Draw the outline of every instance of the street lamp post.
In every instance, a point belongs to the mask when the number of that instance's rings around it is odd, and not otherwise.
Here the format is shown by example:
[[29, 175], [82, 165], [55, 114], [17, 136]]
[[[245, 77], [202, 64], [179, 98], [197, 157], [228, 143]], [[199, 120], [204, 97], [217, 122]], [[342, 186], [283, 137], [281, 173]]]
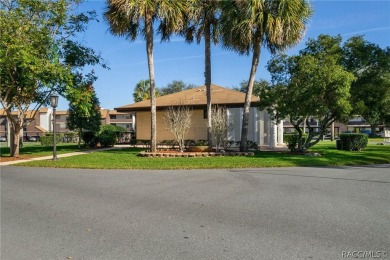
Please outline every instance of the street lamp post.
[[50, 103], [53, 109], [53, 160], [57, 160], [56, 142], [56, 108], [58, 104], [58, 95], [53, 94], [53, 95], [50, 96]]

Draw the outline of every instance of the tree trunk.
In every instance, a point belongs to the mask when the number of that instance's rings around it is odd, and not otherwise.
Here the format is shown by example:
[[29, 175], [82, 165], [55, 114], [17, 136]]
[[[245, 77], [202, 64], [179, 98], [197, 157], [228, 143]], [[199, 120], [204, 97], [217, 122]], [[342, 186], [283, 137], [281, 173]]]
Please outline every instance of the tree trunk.
[[[211, 131], [212, 127], [211, 115], [212, 111], [211, 96], [211, 41], [210, 37], [211, 31], [211, 27], [210, 23], [209, 23], [206, 18], [205, 25], [204, 37], [205, 39], [205, 83], [206, 87], [207, 109], [207, 138], [208, 144], [211, 149], [212, 145], [212, 135]], [[205, 10], [205, 16], [208, 15], [206, 14], [207, 10]]]
[[151, 114], [151, 134], [150, 151], [154, 153], [157, 149], [156, 138], [156, 105], [155, 86], [154, 73], [153, 50], [153, 25], [152, 18], [150, 14], [145, 17], [146, 29], [146, 47], [149, 71], [150, 89]]
[[11, 133], [10, 152], [10, 156], [13, 157], [18, 157], [20, 154], [20, 127], [16, 125], [16, 126], [13, 124], [11, 124]]
[[335, 124], [336, 123], [332, 122], [331, 127], [331, 141], [333, 142], [335, 139]]
[[82, 128], [80, 128], [79, 130], [78, 137], [79, 135], [78, 142], [78, 148], [81, 148], [81, 140], [82, 132]]
[[371, 132], [370, 137], [376, 137], [376, 131], [377, 125], [375, 124], [376, 125], [371, 125], [370, 128], [371, 128]]
[[249, 121], [249, 116], [250, 110], [251, 100], [256, 73], [259, 62], [260, 57], [261, 45], [259, 40], [258, 39], [254, 45], [254, 47], [252, 61], [252, 63], [248, 84], [247, 90], [245, 98], [244, 109], [242, 124], [241, 140], [240, 147], [240, 151], [245, 152], [243, 151], [247, 151], [247, 140]]

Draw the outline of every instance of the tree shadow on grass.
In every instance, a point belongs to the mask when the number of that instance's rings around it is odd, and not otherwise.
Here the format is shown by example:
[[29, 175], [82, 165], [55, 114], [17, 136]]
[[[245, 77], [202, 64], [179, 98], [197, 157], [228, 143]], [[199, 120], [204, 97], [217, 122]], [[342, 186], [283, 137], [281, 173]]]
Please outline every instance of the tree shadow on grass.
[[[42, 146], [39, 145], [35, 146], [25, 146], [21, 148], [20, 149], [20, 154], [23, 155], [30, 155], [39, 154], [47, 152], [48, 153], [52, 151], [53, 151], [53, 146]], [[57, 148], [57, 152], [72, 152], [81, 151], [84, 149], [78, 149], [76, 144], [62, 144], [55, 147]], [[9, 157], [10, 150], [9, 147], [1, 147], [0, 149], [0, 153], [1, 157]]]
[[105, 153], [116, 154], [137, 154], [142, 151], [145, 151], [145, 148], [140, 148], [132, 147], [130, 148], [123, 148], [108, 150], [104, 151]]
[[342, 167], [356, 165], [385, 164], [390, 163], [390, 151], [389, 147], [379, 146], [369, 146], [361, 152], [353, 151], [341, 151], [332, 146], [320, 146], [312, 148], [311, 152], [321, 154], [321, 156], [310, 156], [288, 152], [257, 152], [254, 158], [263, 159], [274, 159], [282, 162], [286, 162], [292, 166], [313, 167]]

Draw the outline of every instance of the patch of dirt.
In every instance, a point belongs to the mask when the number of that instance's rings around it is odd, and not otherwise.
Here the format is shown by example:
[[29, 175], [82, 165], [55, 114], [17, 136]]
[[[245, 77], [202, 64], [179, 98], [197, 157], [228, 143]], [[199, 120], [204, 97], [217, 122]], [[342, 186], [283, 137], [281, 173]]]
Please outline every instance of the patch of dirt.
[[38, 156], [26, 155], [21, 155], [17, 157], [3, 156], [0, 157], [0, 162], [5, 162], [21, 160], [33, 158], [37, 157]]

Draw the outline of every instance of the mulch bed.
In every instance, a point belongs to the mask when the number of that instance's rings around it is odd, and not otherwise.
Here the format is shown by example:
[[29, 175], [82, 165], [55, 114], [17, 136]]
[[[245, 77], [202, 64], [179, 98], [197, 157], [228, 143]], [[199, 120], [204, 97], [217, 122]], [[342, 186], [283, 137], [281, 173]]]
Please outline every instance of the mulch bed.
[[156, 157], [160, 158], [187, 157], [207, 157], [226, 156], [254, 156], [254, 152], [223, 152], [225, 153], [219, 152], [188, 152], [168, 151], [159, 151], [157, 152], [141, 152], [137, 155], [143, 157]]

